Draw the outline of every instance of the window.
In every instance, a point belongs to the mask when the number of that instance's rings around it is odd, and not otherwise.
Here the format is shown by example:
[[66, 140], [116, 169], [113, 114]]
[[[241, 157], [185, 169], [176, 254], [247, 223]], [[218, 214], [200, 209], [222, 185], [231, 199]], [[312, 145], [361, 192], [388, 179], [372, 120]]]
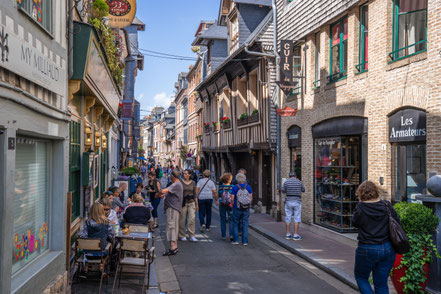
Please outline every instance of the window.
[[335, 24], [331, 26], [331, 37], [330, 64], [330, 74], [328, 77], [329, 82], [334, 82], [342, 78], [346, 77], [347, 73], [347, 67], [348, 31], [348, 22], [347, 18], [341, 20]]
[[81, 148], [80, 144], [81, 128], [81, 124], [73, 121], [70, 124], [70, 142], [69, 165], [70, 170], [69, 181], [69, 191], [72, 192], [72, 221], [73, 221], [80, 216], [80, 210], [81, 200], [80, 196], [81, 182], [81, 162], [80, 164], [81, 156]]
[[301, 46], [299, 45], [294, 47], [293, 58], [294, 62], [293, 69], [293, 81], [294, 83], [297, 87], [291, 91], [290, 95], [297, 95], [301, 93], [302, 85], [302, 77], [301, 79], [302, 73], [302, 69], [301, 58], [302, 60], [301, 51]]
[[313, 88], [316, 88], [320, 87], [320, 70], [321, 66], [320, 61], [320, 32], [319, 32], [315, 34], [315, 80], [313, 83]]
[[237, 15], [237, 11], [234, 16], [233, 15], [230, 21], [230, 27], [229, 25], [230, 30], [229, 32], [230, 44], [229, 48], [230, 50], [230, 54], [236, 50], [239, 46], [239, 24]]
[[359, 72], [364, 72], [368, 70], [368, 5], [363, 5], [360, 9], [360, 16], [359, 39], [359, 63], [356, 67]]
[[19, 7], [29, 15], [33, 19], [42, 26], [49, 32], [52, 33], [52, 0], [17, 0]]
[[16, 153], [15, 193], [13, 202], [14, 216], [14, 223], [13, 227], [14, 239], [12, 269], [13, 274], [47, 250], [49, 242], [48, 234], [49, 206], [49, 193], [50, 195], [49, 183], [50, 145], [46, 142], [25, 138], [17, 138]]
[[393, 23], [393, 51], [389, 55], [393, 62], [394, 61], [425, 51], [427, 47], [427, 0], [394, 0]]

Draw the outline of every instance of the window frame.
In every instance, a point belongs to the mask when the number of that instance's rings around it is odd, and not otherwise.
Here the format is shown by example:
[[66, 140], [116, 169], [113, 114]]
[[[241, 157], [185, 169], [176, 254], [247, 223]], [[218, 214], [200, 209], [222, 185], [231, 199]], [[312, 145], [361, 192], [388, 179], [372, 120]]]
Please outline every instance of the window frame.
[[[302, 53], [303, 49], [302, 44], [297, 44], [293, 46], [293, 65], [292, 69], [293, 73], [293, 81], [298, 81], [298, 87], [295, 88], [290, 91], [288, 99], [294, 97], [296, 97], [302, 93], [303, 79], [302, 77], [298, 78], [294, 75], [297, 68], [300, 68], [300, 76], [302, 73], [303, 68], [302, 65]], [[295, 52], [298, 48], [300, 55], [295, 56]], [[300, 64], [296, 64], [296, 59], [298, 59]]]
[[368, 3], [367, 5], [367, 3], [361, 6], [360, 5], [359, 16], [359, 63], [355, 66], [358, 71], [358, 74], [368, 71], [368, 60], [366, 60], [366, 50], [365, 42], [366, 40], [366, 33], [368, 36], [369, 32], [367, 28], [366, 30], [366, 23], [368, 24], [369, 19], [365, 20], [365, 12], [369, 13]]
[[314, 57], [315, 61], [314, 62], [314, 76], [313, 89], [316, 89], [320, 87], [321, 75], [320, 73], [321, 69], [321, 64], [320, 60], [321, 56], [320, 46], [321, 46], [320, 38], [320, 34], [321, 32], [320, 31], [314, 34], [314, 44], [315, 48]]
[[[348, 16], [346, 15], [330, 26], [330, 58], [329, 71], [330, 75], [327, 78], [329, 83], [331, 83], [347, 78], [347, 74], [348, 70], [344, 70], [344, 40], [345, 42], [344, 35], [344, 27], [345, 21], [348, 22]], [[334, 46], [339, 46], [339, 72], [333, 73], [332, 70], [332, 50]], [[334, 27], [338, 25], [340, 26], [339, 43], [338, 45], [333, 45], [333, 36], [332, 32]], [[348, 32], [348, 36], [346, 40], [348, 43], [349, 35], [349, 30]], [[346, 53], [346, 60], [348, 56]]]
[[[32, 8], [31, 10], [33, 0], [21, 0], [20, 2], [17, 0], [17, 8], [22, 12], [48, 34], [53, 38], [54, 26], [54, 15], [53, 11], [54, 5], [54, 1], [50, 0], [44, 0], [42, 6], [43, 12], [43, 19], [45, 20], [42, 24], [36, 19], [32, 16]], [[44, 17], [47, 13], [48, 14], [47, 18]]]
[[[405, 12], [401, 13], [399, 12], [400, 6], [400, 0], [393, 0], [393, 13], [392, 36], [392, 51], [388, 55], [391, 60], [387, 63], [390, 63], [404, 59], [427, 51], [427, 37], [428, 17], [427, 0], [426, 1], [426, 8], [424, 9], [415, 10], [410, 12]], [[425, 11], [426, 13], [425, 35], [425, 39], [399, 49], [399, 17], [400, 15], [416, 13], [421, 11]], [[409, 48], [424, 43], [425, 45], [424, 49], [415, 52], [401, 57], [399, 57], [400, 50], [401, 51]]]

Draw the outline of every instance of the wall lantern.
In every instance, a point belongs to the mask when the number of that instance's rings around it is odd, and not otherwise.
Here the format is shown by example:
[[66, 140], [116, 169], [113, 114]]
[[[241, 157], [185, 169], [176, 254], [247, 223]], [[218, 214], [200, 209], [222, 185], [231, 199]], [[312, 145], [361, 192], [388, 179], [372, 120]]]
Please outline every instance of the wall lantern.
[[95, 132], [95, 147], [100, 147], [101, 145], [101, 136], [99, 132]]
[[[91, 127], [86, 127], [85, 130], [86, 135], [85, 138], [85, 144], [84, 142], [85, 146], [86, 146], [90, 147], [92, 144], [92, 132], [90, 128]], [[87, 147], [86, 149], [88, 149]]]
[[102, 135], [102, 147], [103, 149], [107, 149], [107, 137], [104, 135]]

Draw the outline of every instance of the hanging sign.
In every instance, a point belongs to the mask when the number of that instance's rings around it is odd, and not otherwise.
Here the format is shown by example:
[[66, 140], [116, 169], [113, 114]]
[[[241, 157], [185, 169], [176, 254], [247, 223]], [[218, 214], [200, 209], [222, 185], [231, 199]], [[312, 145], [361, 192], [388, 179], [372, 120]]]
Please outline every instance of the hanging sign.
[[414, 109], [404, 109], [396, 113], [389, 117], [389, 142], [405, 142], [426, 141], [426, 112]]
[[105, 0], [109, 7], [109, 23], [110, 27], [117, 28], [124, 28], [131, 25], [136, 13], [136, 0]]
[[277, 110], [276, 110], [278, 115], [283, 117], [290, 116], [295, 116], [298, 110], [296, 108], [292, 108], [287, 106], [285, 108], [281, 109], [277, 108]]
[[281, 52], [280, 77], [280, 81], [284, 84], [291, 84], [293, 81], [293, 52], [294, 54], [293, 47], [293, 41], [289, 40], [281, 40]]

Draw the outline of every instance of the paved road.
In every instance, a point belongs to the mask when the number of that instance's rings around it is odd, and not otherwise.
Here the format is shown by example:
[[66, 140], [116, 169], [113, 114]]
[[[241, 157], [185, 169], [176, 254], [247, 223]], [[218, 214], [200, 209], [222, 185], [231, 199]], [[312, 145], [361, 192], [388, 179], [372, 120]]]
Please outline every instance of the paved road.
[[[249, 293], [324, 293], [328, 294], [343, 293], [301, 266], [288, 258], [282, 253], [271, 246], [256, 233], [252, 233], [249, 237], [249, 244], [247, 248], [241, 245], [232, 245], [228, 242], [220, 239], [219, 217], [216, 212], [213, 216], [213, 224], [210, 232], [198, 233], [197, 238], [201, 241], [197, 243], [179, 242], [179, 254], [170, 258], [178, 279], [183, 294], [216, 293], [242, 294]], [[164, 217], [163, 213], [160, 217], [162, 224], [160, 228], [164, 239]], [[199, 224], [196, 229], [199, 230]]]

